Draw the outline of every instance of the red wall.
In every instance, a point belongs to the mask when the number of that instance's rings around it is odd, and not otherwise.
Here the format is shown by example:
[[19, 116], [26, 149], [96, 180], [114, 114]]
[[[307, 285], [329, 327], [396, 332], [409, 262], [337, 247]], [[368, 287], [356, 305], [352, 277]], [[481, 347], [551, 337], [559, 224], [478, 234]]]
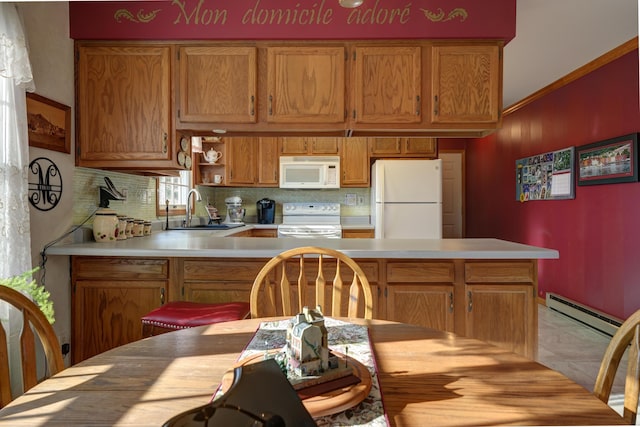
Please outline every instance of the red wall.
[[559, 250], [559, 260], [541, 260], [539, 264], [539, 296], [544, 297], [547, 292], [558, 293], [620, 318], [626, 318], [640, 306], [640, 183], [630, 183], [575, 187], [575, 199], [569, 200], [518, 202], [515, 195], [515, 159], [573, 146], [578, 146], [640, 131], [638, 84], [638, 54], [636, 50], [505, 117], [501, 130], [483, 139], [467, 141], [466, 224], [467, 237], [493, 237]]

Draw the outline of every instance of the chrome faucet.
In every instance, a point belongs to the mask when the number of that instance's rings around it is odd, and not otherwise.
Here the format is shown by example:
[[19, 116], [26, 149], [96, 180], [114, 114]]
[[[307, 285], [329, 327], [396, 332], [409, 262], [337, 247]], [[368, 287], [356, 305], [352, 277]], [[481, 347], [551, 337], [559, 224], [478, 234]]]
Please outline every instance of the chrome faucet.
[[186, 216], [184, 222], [184, 227], [190, 227], [191, 225], [191, 202], [190, 204], [191, 195], [195, 193], [196, 197], [196, 201], [201, 201], [202, 199], [201, 195], [197, 189], [194, 188], [189, 191], [187, 195], [186, 206]]

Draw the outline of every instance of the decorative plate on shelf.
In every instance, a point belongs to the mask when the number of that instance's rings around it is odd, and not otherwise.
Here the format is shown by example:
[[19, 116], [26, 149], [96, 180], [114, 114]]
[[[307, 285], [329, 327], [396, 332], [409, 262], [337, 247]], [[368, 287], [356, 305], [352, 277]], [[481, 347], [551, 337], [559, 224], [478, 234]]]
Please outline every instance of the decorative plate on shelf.
[[189, 140], [187, 139], [188, 138], [183, 136], [180, 141], [180, 144], [181, 150], [187, 152], [189, 147]]
[[186, 157], [185, 152], [181, 151], [179, 151], [178, 154], [178, 164], [181, 166], [185, 166]]
[[190, 156], [185, 156], [185, 161], [184, 165], [186, 169], [191, 169], [192, 165], [192, 160]]

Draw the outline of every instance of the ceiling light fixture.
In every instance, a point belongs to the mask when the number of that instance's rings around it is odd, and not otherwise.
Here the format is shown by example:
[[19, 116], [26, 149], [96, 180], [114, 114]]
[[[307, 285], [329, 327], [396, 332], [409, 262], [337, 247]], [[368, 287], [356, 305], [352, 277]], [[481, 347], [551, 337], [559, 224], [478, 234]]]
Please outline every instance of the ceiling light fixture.
[[345, 8], [355, 8], [360, 6], [363, 4], [364, 0], [339, 0], [339, 5]]

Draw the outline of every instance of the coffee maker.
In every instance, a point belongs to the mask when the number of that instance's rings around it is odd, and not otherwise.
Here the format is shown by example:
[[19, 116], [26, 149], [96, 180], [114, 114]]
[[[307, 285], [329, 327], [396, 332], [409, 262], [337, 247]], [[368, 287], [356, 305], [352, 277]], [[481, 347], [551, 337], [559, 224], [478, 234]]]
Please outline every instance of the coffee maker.
[[273, 224], [275, 216], [275, 208], [276, 204], [275, 201], [267, 198], [263, 198], [256, 203], [257, 207], [257, 218], [259, 224]]
[[245, 214], [245, 208], [242, 207], [242, 199], [237, 196], [233, 196], [225, 199], [227, 210], [227, 215], [224, 223], [231, 223], [242, 224]]

